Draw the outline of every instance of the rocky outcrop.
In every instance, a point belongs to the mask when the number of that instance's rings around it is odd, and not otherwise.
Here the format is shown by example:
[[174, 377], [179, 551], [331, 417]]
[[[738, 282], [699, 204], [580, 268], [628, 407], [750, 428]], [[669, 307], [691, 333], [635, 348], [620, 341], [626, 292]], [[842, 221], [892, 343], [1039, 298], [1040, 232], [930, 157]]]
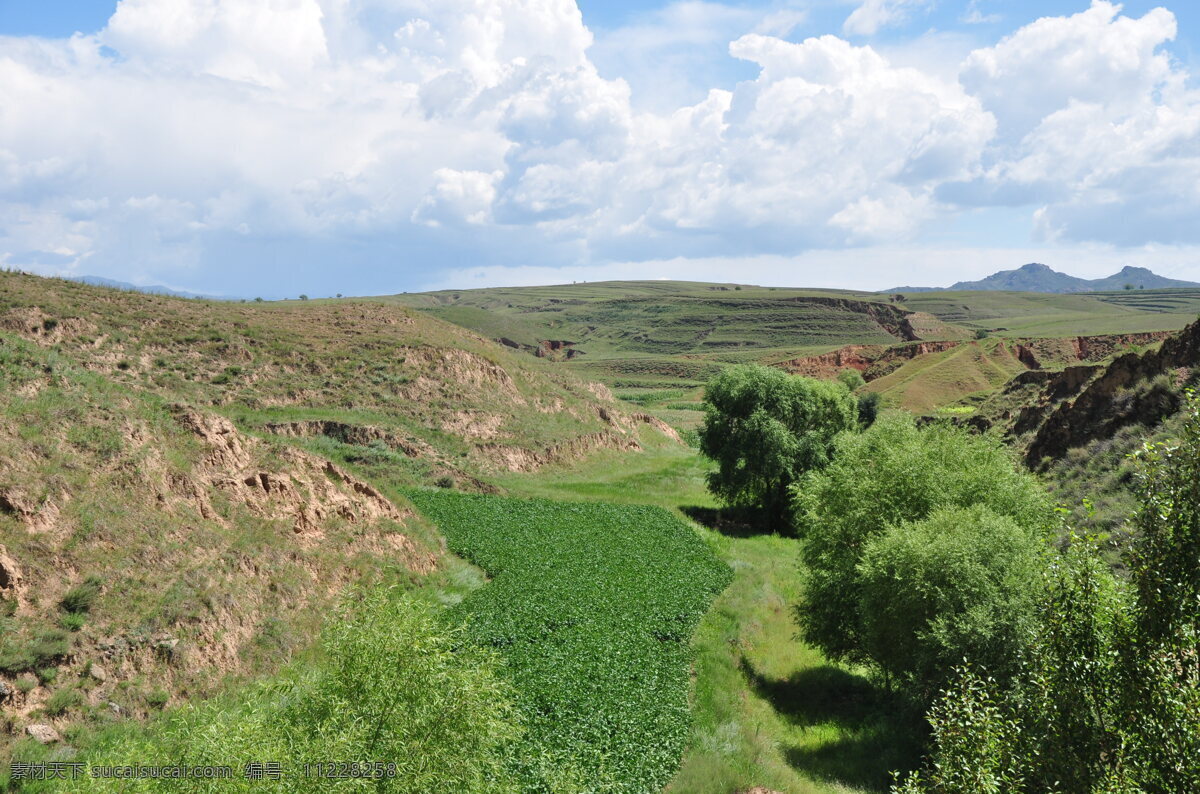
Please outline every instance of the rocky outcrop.
[[488, 460], [500, 468], [515, 472], [534, 471], [548, 464], [577, 459], [598, 450], [609, 449], [636, 451], [643, 449], [636, 439], [621, 433], [610, 431], [602, 431], [580, 436], [541, 450], [531, 450], [520, 447], [492, 444], [477, 445], [477, 450]]
[[[857, 369], [868, 382], [887, 374], [906, 362], [924, 355], [940, 353], [965, 345], [980, 345], [978, 341], [942, 340], [938, 341], [922, 341], [888, 346], [872, 345], [848, 345], [827, 353], [793, 359], [776, 364], [789, 372], [810, 377], [831, 378], [844, 369]], [[1125, 348], [1153, 344], [1171, 336], [1171, 332], [1149, 332], [1143, 333], [1056, 338], [1006, 339], [1000, 344], [1011, 345], [1013, 354], [1024, 366], [1036, 371], [1050, 364], [1062, 365], [1077, 362], [1099, 362]], [[1079, 369], [1068, 366], [1067, 370], [1077, 370], [1066, 375], [1065, 382], [1075, 384]], [[1018, 381], [1018, 386], [1030, 381]], [[1067, 388], [1073, 394], [1075, 388]]]
[[[1114, 434], [1119, 428], [1133, 424], [1153, 425], [1179, 408], [1177, 386], [1200, 361], [1200, 321], [1172, 335], [1163, 332], [1040, 340], [1044, 351], [1054, 344], [1066, 346], [1071, 356], [1083, 361], [1107, 357], [1123, 346], [1150, 344], [1163, 340], [1160, 348], [1123, 354], [1106, 364], [1079, 364], [1056, 371], [1033, 369], [1015, 376], [992, 400], [996, 404], [1014, 406], [988, 416], [986, 411], [963, 422], [983, 430], [1000, 425], [1008, 437], [1023, 446], [1026, 465], [1037, 466], [1044, 460], [1061, 458], [1068, 450]], [[1167, 382], [1154, 382], [1161, 375], [1169, 376]]]
[[472, 391], [485, 391], [492, 394], [502, 395], [517, 405], [526, 406], [526, 400], [517, 387], [511, 375], [500, 365], [479, 354], [456, 348], [414, 347], [405, 349], [405, 363], [422, 368], [428, 377], [420, 378], [409, 391], [408, 398], [419, 401], [428, 390], [420, 381], [431, 381], [436, 384], [455, 384]]
[[1120, 355], [1085, 385], [1074, 399], [1061, 401], [1038, 427], [1026, 454], [1026, 463], [1032, 466], [1047, 458], [1058, 459], [1069, 449], [1096, 439], [1110, 436], [1119, 428], [1136, 423], [1152, 425], [1178, 409], [1179, 399], [1173, 388], [1148, 383], [1159, 375], [1178, 375], [1177, 370], [1187, 370], [1200, 364], [1200, 320], [1165, 340], [1157, 350]]
[[[255, 516], [289, 523], [294, 533], [309, 538], [319, 537], [326, 523], [335, 518], [344, 522], [370, 524], [382, 519], [401, 523], [406, 516], [370, 485], [357, 479], [334, 464], [298, 449], [289, 447], [275, 453], [283, 465], [269, 470], [255, 463], [257, 446], [264, 443], [242, 435], [228, 419], [217, 415], [202, 413], [184, 406], [173, 406], [177, 421], [201, 439], [207, 449], [203, 459], [190, 478], [173, 478], [170, 489], [178, 495], [195, 501], [203, 517], [218, 521], [223, 520], [209, 500], [206, 487], [215, 487]], [[396, 540], [396, 551], [412, 552], [412, 544], [401, 535], [392, 535]]]
[[634, 431], [639, 424], [646, 424], [676, 443], [683, 443], [677, 431], [658, 418], [646, 413], [623, 414], [606, 407], [597, 408], [598, 416], [611, 430], [587, 434], [538, 450], [493, 443], [477, 445], [477, 450], [494, 465], [509, 471], [534, 471], [548, 464], [577, 459], [599, 450], [608, 449], [639, 451], [642, 447]]
[[584, 351], [575, 348], [576, 342], [564, 340], [541, 340], [534, 353], [537, 357], [553, 360], [568, 360], [583, 354]]
[[872, 380], [889, 370], [887, 364], [894, 363], [898, 365], [922, 355], [944, 352], [967, 343], [956, 341], [921, 341], [916, 343], [900, 344], [886, 347], [875, 345], [848, 345], [831, 352], [784, 361], [776, 365], [792, 373], [813, 377], [833, 377], [840, 371], [850, 368], [858, 370], [863, 373], [865, 379]]
[[268, 423], [262, 427], [272, 434], [295, 437], [325, 436], [347, 444], [364, 446], [379, 442], [410, 457], [433, 457], [435, 453], [427, 443], [418, 439], [402, 438], [393, 433], [377, 427], [366, 425], [358, 425], [332, 420], [309, 420], [292, 422]]
[[57, 343], [65, 339], [96, 332], [95, 325], [76, 317], [58, 318], [48, 314], [36, 306], [11, 309], [0, 317], [0, 329], [10, 331], [39, 344], [48, 345]]

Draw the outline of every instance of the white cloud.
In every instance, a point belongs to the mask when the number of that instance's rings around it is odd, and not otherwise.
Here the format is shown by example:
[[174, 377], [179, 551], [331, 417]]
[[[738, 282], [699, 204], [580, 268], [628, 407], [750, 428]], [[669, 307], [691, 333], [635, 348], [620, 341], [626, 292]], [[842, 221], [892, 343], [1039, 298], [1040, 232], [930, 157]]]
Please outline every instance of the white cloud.
[[960, 18], [961, 23], [972, 25], [988, 24], [1000, 21], [1003, 17], [998, 13], [983, 13], [978, 6], [978, 0], [971, 0], [966, 10]]
[[986, 173], [969, 183], [944, 187], [941, 196], [970, 203], [1041, 204], [1033, 219], [1035, 233], [1043, 239], [1102, 240], [1131, 246], [1151, 242], [1200, 242], [1200, 227], [1188, 220], [1200, 212], [1200, 94], [1186, 86], [1186, 74], [1161, 47], [1175, 37], [1176, 21], [1169, 11], [1157, 8], [1137, 19], [1119, 16], [1119, 6], [1097, 0], [1088, 10], [1066, 18], [1045, 18], [1025, 26], [993, 47], [973, 51], [962, 66], [962, 82], [997, 117], [999, 134], [988, 153]]
[[1073, 102], [1101, 103], [1119, 112], [1142, 102], [1152, 90], [1172, 77], [1170, 58], [1158, 47], [1176, 36], [1176, 18], [1164, 8], [1154, 9], [1139, 19], [1118, 16], [1121, 6], [1098, 0], [1087, 10], [1069, 17], [1045, 17], [1026, 25], [993, 47], [978, 49], [966, 59], [961, 72], [962, 84], [998, 117], [1001, 133], [1015, 140], [1031, 131], [1043, 118]]
[[[957, 73], [939, 66], [947, 57], [888, 54], [829, 35], [792, 42], [780, 38], [806, 17], [786, 4], [766, 12], [691, 0], [672, 4], [623, 28], [627, 50], [680, 55], [679, 65], [715, 47], [749, 77], [707, 89], [691, 74], [684, 100], [667, 74], [659, 104], [639, 104], [628, 81], [596, 68], [592, 55], [614, 45], [607, 36], [596, 43], [572, 0], [123, 0], [104, 32], [62, 40], [0, 37], [0, 252], [48, 268], [149, 268], [169, 282], [172, 269], [204, 269], [234, 250], [328, 251], [341, 241], [380, 245], [428, 257], [452, 250], [455, 261], [577, 263], [684, 257], [754, 257], [913, 241], [964, 206], [1024, 206], [1032, 232], [1047, 241], [1098, 241], [1126, 245], [1200, 242], [1200, 102], [1182, 67], [1163, 51], [1175, 34], [1175, 18], [1160, 8], [1133, 20], [1105, 1], [1071, 17], [1040, 19], [965, 57]], [[921, 10], [928, 3], [870, 0], [852, 13], [845, 29], [866, 34]], [[963, 40], [925, 36], [919, 49], [960, 52]]]

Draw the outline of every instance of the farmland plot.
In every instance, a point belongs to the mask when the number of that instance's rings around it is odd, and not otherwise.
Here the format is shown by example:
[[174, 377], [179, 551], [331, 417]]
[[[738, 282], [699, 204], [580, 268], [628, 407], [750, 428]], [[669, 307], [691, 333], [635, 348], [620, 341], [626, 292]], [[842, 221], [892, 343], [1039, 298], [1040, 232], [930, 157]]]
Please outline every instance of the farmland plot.
[[691, 730], [688, 699], [691, 634], [712, 600], [731, 581], [731, 571], [684, 522], [659, 507], [564, 502], [413, 490], [408, 497], [445, 533], [450, 549], [482, 567], [492, 580], [454, 608], [454, 618], [467, 620], [471, 637], [502, 652], [517, 692], [526, 730], [510, 759], [526, 790], [632, 792], [658, 790], [671, 779]]

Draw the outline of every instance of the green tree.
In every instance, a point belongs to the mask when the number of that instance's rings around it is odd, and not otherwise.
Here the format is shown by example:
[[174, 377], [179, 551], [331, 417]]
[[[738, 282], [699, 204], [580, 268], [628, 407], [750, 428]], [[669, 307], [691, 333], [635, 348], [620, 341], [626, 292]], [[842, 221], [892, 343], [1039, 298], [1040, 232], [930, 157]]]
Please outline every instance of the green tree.
[[999, 440], [941, 422], [919, 429], [910, 414], [887, 411], [863, 433], [838, 435], [828, 467], [807, 473], [793, 488], [797, 530], [803, 539], [802, 550], [805, 597], [797, 610], [803, 637], [836, 659], [869, 663], [862, 641], [861, 584], [858, 566], [868, 540], [903, 522], [922, 521], [939, 508], [985, 506], [995, 515], [1008, 518], [1033, 535], [1047, 527], [1053, 515], [1046, 493], [1033, 475], [1019, 470], [1009, 452]]
[[946, 683], [954, 667], [967, 657], [994, 676], [1006, 678], [1012, 674], [1021, 650], [1029, 643], [1039, 571], [1038, 550], [1029, 533], [1008, 517], [996, 515], [983, 505], [941, 508], [922, 521], [904, 522], [867, 540], [858, 567], [863, 653], [892, 680], [897, 681], [917, 700], [927, 704]]
[[878, 392], [868, 391], [864, 391], [857, 396], [857, 409], [860, 426], [864, 428], [870, 427], [876, 420], [880, 411], [882, 402], [882, 397]]
[[707, 476], [710, 490], [729, 505], [763, 508], [772, 520], [787, 520], [789, 488], [803, 473], [823, 467], [828, 461], [834, 438], [840, 433], [855, 427], [857, 419], [856, 403], [842, 384], [793, 376], [773, 367], [746, 365], [727, 368], [711, 380], [705, 390], [705, 419], [699, 434], [701, 452], [718, 463], [718, 469]]
[[858, 370], [852, 368], [848, 368], [840, 371], [837, 376], [837, 380], [847, 387], [852, 392], [864, 386], [866, 382], [862, 375]]
[[[1200, 588], [1197, 548], [1200, 526], [1200, 401], [1189, 393], [1184, 425], [1176, 442], [1143, 448], [1138, 475], [1141, 505], [1134, 518], [1139, 533], [1127, 558], [1128, 580], [1114, 576], [1096, 541], [1072, 536], [1065, 549], [1048, 557], [1032, 644], [1021, 653], [1022, 668], [1006, 688], [964, 674], [930, 713], [935, 738], [925, 770], [910, 777], [898, 790], [907, 794], [965, 794], [981, 791], [1053, 791], [1122, 794], [1200, 791]], [[979, 787], [954, 770], [1002, 770], [1005, 786]], [[989, 773], [989, 785], [1001, 778]]]

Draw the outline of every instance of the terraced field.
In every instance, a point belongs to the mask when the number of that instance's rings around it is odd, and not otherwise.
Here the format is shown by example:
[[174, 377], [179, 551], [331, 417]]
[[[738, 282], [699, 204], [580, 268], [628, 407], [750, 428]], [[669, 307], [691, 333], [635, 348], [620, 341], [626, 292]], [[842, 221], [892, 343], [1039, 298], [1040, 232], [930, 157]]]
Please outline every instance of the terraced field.
[[469, 635], [504, 654], [527, 730], [510, 759], [525, 791], [573, 791], [640, 792], [660, 789], [674, 774], [691, 730], [688, 699], [691, 637], [713, 598], [731, 581], [731, 572], [692, 529], [665, 509], [651, 506], [504, 498], [439, 491], [410, 491], [411, 501], [444, 532], [450, 549], [485, 569], [492, 581], [463, 600], [454, 611], [469, 622]]
[[[698, 425], [703, 383], [726, 365], [745, 362], [775, 364], [826, 353], [848, 345], [894, 346], [911, 339], [966, 342], [961, 349], [923, 354], [870, 384], [890, 404], [926, 414], [989, 394], [1025, 368], [1012, 349], [969, 341], [979, 334], [1008, 339], [1071, 339], [1082, 336], [1137, 334], [1181, 329], [1200, 312], [1200, 289], [1124, 290], [1117, 292], [1058, 294], [975, 291], [890, 294], [678, 282], [608, 282], [541, 287], [448, 291], [385, 298], [465, 326], [609, 385], [618, 397], [636, 402], [681, 429]], [[1052, 367], [1063, 364], [1049, 358], [1038, 365]]]
[[1128, 333], [1181, 329], [1200, 313], [1200, 290], [1186, 289], [1136, 290], [1107, 293], [1052, 294], [974, 291], [914, 293], [905, 295], [901, 304], [912, 310], [930, 314], [945, 322], [1009, 337], [1049, 337]]

